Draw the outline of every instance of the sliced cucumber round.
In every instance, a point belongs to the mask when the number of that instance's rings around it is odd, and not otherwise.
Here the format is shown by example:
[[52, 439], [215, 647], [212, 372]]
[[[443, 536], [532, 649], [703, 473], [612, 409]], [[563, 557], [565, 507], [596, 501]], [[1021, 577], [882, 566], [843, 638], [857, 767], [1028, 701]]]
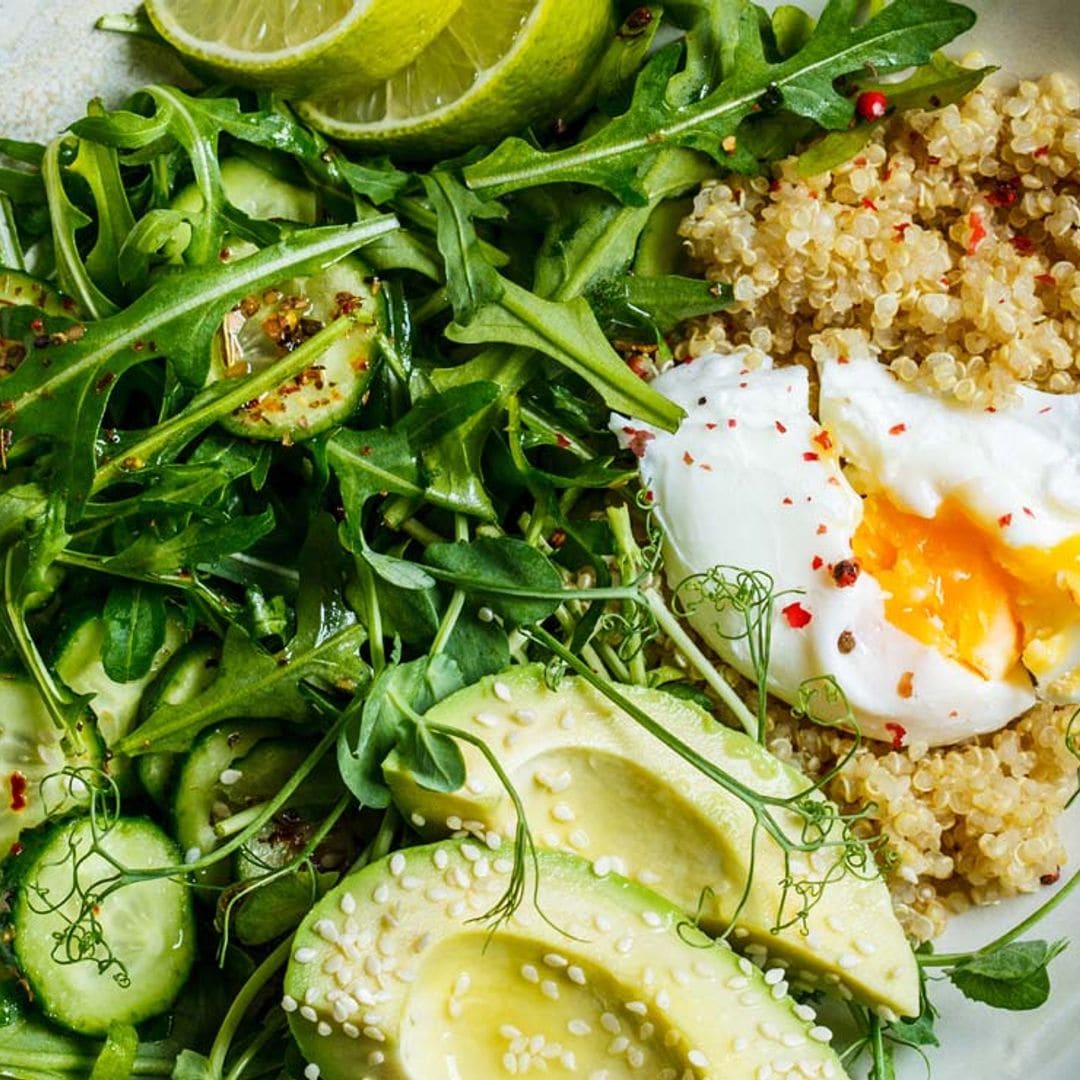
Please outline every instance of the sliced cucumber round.
[[245, 377], [262, 370], [312, 337], [329, 322], [346, 314], [357, 320], [348, 333], [324, 350], [316, 363], [286, 383], [245, 403], [222, 423], [233, 434], [260, 439], [300, 441], [348, 418], [359, 406], [373, 375], [380, 326], [385, 322], [384, 303], [369, 269], [358, 258], [345, 258], [319, 274], [282, 281], [259, 294], [246, 297], [226, 317], [212, 347], [209, 381]]
[[[161, 671], [142, 697], [138, 714], [145, 719], [159, 706], [184, 704], [202, 693], [217, 677], [221, 645], [209, 639], [190, 642], [182, 647]], [[169, 797], [181, 755], [167, 752], [150, 752], [136, 758], [136, 772], [146, 792], [159, 807], [164, 808], [169, 804]]]
[[173, 866], [180, 862], [176, 846], [157, 826], [143, 819], [117, 819], [110, 829], [95, 831], [89, 817], [58, 827], [21, 874], [13, 920], [15, 953], [20, 967], [45, 1013], [60, 1024], [85, 1034], [104, 1034], [113, 1024], [135, 1024], [166, 1011], [183, 987], [195, 958], [195, 927], [189, 888], [182, 881], [165, 877], [130, 883], [105, 894], [105, 885], [116, 878], [115, 862], [131, 870]]
[[[279, 735], [282, 727], [271, 721], [250, 721], [215, 726], [200, 737], [184, 762], [177, 777], [173, 808], [175, 834], [188, 862], [211, 853], [223, 840], [215, 825], [273, 794], [276, 788], [267, 788], [252, 801], [247, 796], [251, 778], [240, 789], [230, 790], [244, 780], [243, 770], [239, 765], [248, 754], [263, 741]], [[198, 883], [209, 886], [224, 886], [231, 879], [229, 860], [223, 860], [195, 874]]]
[[172, 657], [184, 640], [185, 632], [177, 619], [169, 619], [166, 624], [165, 641], [155, 656], [147, 674], [142, 678], [122, 683], [114, 681], [105, 671], [101, 658], [105, 632], [105, 621], [95, 610], [89, 609], [72, 622], [60, 641], [54, 665], [56, 672], [67, 687], [75, 693], [90, 696], [90, 707], [97, 720], [98, 729], [107, 748], [111, 747], [130, 731], [138, 714], [143, 694], [158, 672]]
[[53, 722], [34, 684], [24, 676], [0, 674], [0, 863], [6, 858], [22, 832], [84, 804], [89, 794], [88, 783], [64, 769], [97, 768], [101, 760], [100, 750], [88, 729], [84, 747], [65, 750], [62, 733]]

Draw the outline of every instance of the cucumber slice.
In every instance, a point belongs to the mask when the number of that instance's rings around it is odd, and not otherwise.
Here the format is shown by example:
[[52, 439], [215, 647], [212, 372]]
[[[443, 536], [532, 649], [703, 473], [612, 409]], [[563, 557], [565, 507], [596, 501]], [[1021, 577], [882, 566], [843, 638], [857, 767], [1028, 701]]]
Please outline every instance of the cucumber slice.
[[101, 751], [89, 737], [85, 747], [67, 752], [62, 744], [62, 735], [53, 722], [34, 684], [25, 677], [0, 673], [0, 863], [11, 852], [21, 833], [42, 823], [47, 816], [55, 817], [84, 804], [89, 793], [86, 784], [77, 777], [60, 773], [66, 767], [99, 767]]
[[[237, 793], [229, 790], [243, 779], [243, 770], [237, 766], [261, 742], [279, 735], [282, 727], [271, 721], [251, 721], [217, 726], [202, 735], [188, 755], [178, 775], [173, 805], [175, 834], [188, 861], [211, 853], [223, 840], [214, 829], [215, 824], [253, 803], [245, 798], [250, 790], [250, 778]], [[223, 886], [230, 880], [230, 867], [226, 859], [196, 873], [198, 883], [209, 886]], [[275, 789], [267, 789], [254, 803], [272, 794]]]
[[378, 353], [378, 335], [386, 320], [383, 300], [367, 266], [356, 258], [345, 258], [319, 274], [282, 281], [258, 295], [250, 295], [227, 314], [213, 344], [208, 382], [243, 377], [263, 369], [314, 335], [322, 326], [348, 312], [360, 321], [320, 355], [318, 363], [285, 384], [244, 404], [221, 423], [231, 433], [252, 438], [292, 441], [304, 440], [349, 417], [357, 409], [370, 383]]
[[[315, 275], [287, 280], [246, 298], [226, 316], [213, 344], [208, 382], [244, 376], [260, 370], [310, 337], [318, 327], [348, 310], [363, 320], [321, 356], [319, 363], [289, 383], [245, 404], [222, 424], [233, 434], [256, 439], [296, 441], [308, 438], [349, 417], [359, 405], [372, 377], [379, 328], [386, 323], [385, 306], [368, 268], [358, 259], [348, 258]], [[281, 179], [243, 158], [230, 158], [222, 165], [222, 180], [227, 199], [254, 220], [278, 219], [314, 224], [318, 212], [315, 194]], [[174, 199], [173, 208], [187, 212], [200, 212], [204, 202], [198, 187], [189, 185]], [[232, 262], [257, 250], [250, 242], [226, 236], [221, 257]], [[178, 228], [171, 248], [177, 256], [187, 245], [191, 229], [186, 223]]]
[[[167, 1010], [184, 985], [195, 958], [195, 927], [189, 888], [179, 879], [159, 878], [128, 884], [102, 897], [102, 886], [117, 876], [114, 861], [132, 870], [177, 865], [180, 859], [175, 845], [157, 826], [143, 819], [118, 819], [107, 832], [98, 831], [98, 850], [91, 850], [95, 833], [89, 818], [81, 818], [56, 830], [21, 874], [13, 920], [15, 953], [20, 967], [46, 1014], [65, 1027], [87, 1034], [105, 1034], [113, 1024], [135, 1024]], [[84, 898], [95, 894], [95, 937], [69, 935], [73, 922], [84, 925], [80, 919]], [[92, 947], [89, 955], [79, 953]]]
[[[144, 718], [149, 715], [160, 705], [177, 705], [186, 703], [202, 693], [217, 677], [220, 654], [220, 644], [210, 640], [198, 640], [184, 645], [165, 666], [143, 696], [140, 705], [139, 714]], [[151, 752], [136, 758], [136, 772], [144, 788], [154, 802], [163, 809], [169, 805], [169, 795], [181, 755], [165, 752]]]
[[100, 659], [105, 630], [104, 619], [91, 609], [75, 621], [61, 640], [54, 665], [56, 672], [67, 687], [77, 694], [91, 696], [90, 707], [96, 718], [98, 729], [107, 748], [111, 747], [133, 728], [143, 694], [158, 672], [173, 655], [183, 642], [185, 633], [178, 621], [171, 619], [167, 620], [165, 641], [152, 662], [150, 670], [143, 678], [124, 683], [115, 682], [106, 673]]

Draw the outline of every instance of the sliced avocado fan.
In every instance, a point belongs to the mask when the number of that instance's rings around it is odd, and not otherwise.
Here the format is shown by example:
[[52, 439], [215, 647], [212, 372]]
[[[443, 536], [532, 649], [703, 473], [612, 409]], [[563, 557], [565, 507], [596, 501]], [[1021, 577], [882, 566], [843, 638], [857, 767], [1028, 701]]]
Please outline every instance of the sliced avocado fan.
[[[455, 693], [427, 713], [430, 721], [458, 728], [482, 739], [500, 762], [520, 796], [537, 845], [588, 857], [597, 878], [614, 871], [664, 894], [712, 934], [729, 928], [738, 910], [733, 943], [763, 967], [772, 962], [790, 970], [787, 977], [799, 985], [862, 1001], [888, 1017], [919, 1014], [919, 983], [916, 959], [893, 912], [887, 887], [877, 873], [870, 850], [858, 845], [866, 865], [858, 874], [843, 863], [838, 821], [820, 850], [792, 855], [786, 872], [783, 849], [761, 828], [755, 837], [751, 808], [662, 744], [584, 680], [568, 676], [552, 691], [539, 665], [516, 667]], [[448, 795], [419, 787], [395, 751], [388, 757], [383, 771], [396, 803], [427, 839], [459, 832], [512, 837], [516, 822], [513, 803], [479, 749], [458, 740], [468, 769], [464, 787]], [[658, 690], [624, 687], [620, 691], [682, 741], [749, 788], [764, 795], [787, 798], [806, 790], [811, 782], [742, 733], [719, 724], [698, 706]], [[783, 807], [772, 813], [790, 838], [798, 837], [806, 822]], [[809, 912], [800, 920], [805, 895]]]
[[510, 920], [493, 930], [481, 918], [505, 890], [514, 860], [510, 845], [494, 850], [467, 840], [403, 850], [348, 877], [316, 904], [298, 930], [285, 979], [283, 1007], [307, 1064], [305, 1076], [330, 1080], [430, 1080], [450, 1077], [479, 1080], [537, 1072], [621, 1080], [756, 1080], [763, 1077], [841, 1078], [846, 1075], [813, 1011], [794, 1002], [727, 946], [712, 941], [688, 923], [683, 912], [654, 893], [612, 874], [598, 879], [589, 862], [569, 854], [539, 853], [539, 906], [527, 899]]

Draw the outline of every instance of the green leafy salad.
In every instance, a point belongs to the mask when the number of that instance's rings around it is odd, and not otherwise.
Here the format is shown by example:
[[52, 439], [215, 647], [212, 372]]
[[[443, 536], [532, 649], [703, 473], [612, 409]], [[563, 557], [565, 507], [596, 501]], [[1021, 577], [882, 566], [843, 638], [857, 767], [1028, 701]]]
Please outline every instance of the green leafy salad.
[[[601, 1080], [778, 1080], [782, 1077], [895, 1077], [894, 1056], [935, 1048], [934, 979], [994, 1008], [1034, 1009], [1049, 996], [1048, 965], [1065, 945], [1024, 936], [1073, 882], [1012, 931], [970, 954], [912, 950], [896, 920], [882, 875], [891, 855], [864, 808], [841, 809], [822, 794], [837, 770], [810, 780], [765, 749], [771, 628], [787, 596], [758, 568], [720, 566], [670, 591], [663, 583], [663, 540], [634, 458], [611, 433], [612, 412], [673, 432], [684, 413], [644, 377], [670, 363], [682, 323], [730, 305], [731, 290], [692, 275], [675, 232], [690, 193], [717, 173], [762, 174], [794, 152], [816, 173], [856, 155], [889, 113], [956, 101], [983, 78], [940, 54], [975, 18], [951, 0], [829, 1], [818, 21], [790, 5], [771, 13], [745, 0], [674, 0], [664, 5], [589, 4], [595, 44], [578, 48], [582, 72], [516, 58], [498, 91], [534, 102], [515, 117], [472, 104], [392, 133], [336, 98], [280, 96], [272, 64], [251, 86], [219, 83], [217, 61], [191, 60], [201, 90], [151, 84], [113, 111], [99, 102], [48, 145], [0, 139], [0, 1078], [213, 1080], [477, 1080], [539, 1072]], [[750, 653], [753, 679], [740, 680], [703, 651], [684, 619], [705, 604], [726, 614]], [[794, 710], [805, 724], [853, 727], [841, 685], [827, 673], [802, 684]], [[106, 25], [177, 44], [161, 4]], [[477, 16], [467, 1], [441, 5], [431, 36]], [[576, 3], [517, 6], [552, 26]], [[427, 66], [419, 37], [400, 65]], [[289, 71], [309, 79], [319, 57]]]

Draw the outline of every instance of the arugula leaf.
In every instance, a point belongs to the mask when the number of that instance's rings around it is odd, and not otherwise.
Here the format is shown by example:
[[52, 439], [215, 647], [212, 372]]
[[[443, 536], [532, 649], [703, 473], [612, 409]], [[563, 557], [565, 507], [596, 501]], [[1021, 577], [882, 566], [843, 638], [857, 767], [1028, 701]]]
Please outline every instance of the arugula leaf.
[[[860, 82], [856, 84], [856, 91], [879, 90], [887, 95], [891, 114], [898, 110], [939, 108], [960, 100], [997, 68], [990, 66], [975, 68], [963, 67], [939, 53], [934, 55], [929, 63], [919, 68], [906, 79], [898, 83]], [[865, 146], [887, 120], [875, 122], [859, 124], [847, 131], [830, 133], [816, 142], [799, 156], [798, 171], [801, 176], [816, 176], [850, 160]]]
[[[381, 773], [381, 764], [392, 749], [399, 745], [422, 783], [430, 782], [438, 790], [452, 790], [464, 782], [464, 763], [459, 751], [451, 751], [446, 744], [453, 741], [429, 732], [420, 733], [423, 713], [465, 684], [454, 660], [440, 654], [405, 663], [389, 665], [373, 682], [362, 706], [352, 706], [338, 742], [337, 757], [342, 778], [351, 792], [366, 806], [381, 808], [389, 805], [390, 793]], [[444, 786], [456, 780], [452, 787]]]
[[1050, 992], [1048, 964], [1066, 948], [1067, 942], [1024, 941], [1013, 942], [984, 954], [977, 954], [956, 964], [948, 973], [950, 981], [968, 998], [998, 1008], [1017, 1011], [1035, 1009], [1045, 1002]]
[[141, 584], [125, 583], [112, 587], [103, 609], [104, 629], [101, 658], [106, 675], [115, 682], [123, 683], [140, 679], [149, 672], [155, 656], [165, 640], [166, 616], [164, 597], [160, 591]]
[[514, 594], [522, 592], [560, 592], [563, 582], [558, 571], [545, 556], [524, 541], [511, 537], [480, 537], [470, 542], [441, 543], [430, 545], [425, 552], [425, 559], [435, 576], [467, 592], [476, 603], [490, 607], [493, 612], [512, 625], [538, 623], [554, 613], [561, 602], [557, 599], [538, 599]]
[[729, 306], [734, 296], [729, 285], [674, 275], [666, 275], [654, 277], [629, 275], [598, 283], [590, 293], [591, 304], [600, 319], [630, 325], [653, 324], [661, 334], [666, 334], [686, 319], [713, 313]]
[[323, 688], [353, 693], [368, 680], [368, 670], [358, 653], [367, 633], [343, 599], [344, 561], [332, 520], [322, 516], [313, 522], [301, 559], [296, 633], [280, 653], [271, 656], [235, 623], [226, 632], [218, 676], [202, 694], [182, 705], [160, 705], [143, 723], [120, 742], [118, 750], [133, 755], [160, 750], [185, 750], [200, 731], [218, 721], [239, 717], [273, 718], [297, 724], [311, 719], [311, 705], [301, 686], [308, 681]]
[[682, 58], [682, 47], [676, 42], [660, 50], [642, 70], [628, 111], [570, 148], [549, 153], [534, 148], [520, 138], [509, 138], [487, 157], [465, 168], [464, 174], [469, 187], [490, 197], [542, 183], [575, 182], [599, 186], [633, 206], [646, 201], [639, 181], [644, 168], [664, 146], [676, 145], [704, 153], [724, 169], [754, 170], [753, 156], [739, 151], [737, 133], [742, 122], [760, 108], [764, 94], [790, 112], [831, 130], [845, 130], [854, 115], [854, 104], [836, 89], [835, 80], [869, 70], [887, 71], [927, 62], [934, 52], [973, 24], [975, 13], [951, 0], [895, 0], [862, 24], [855, 23], [859, 0], [829, 0], [812, 35], [798, 52], [786, 60], [771, 64], [767, 58], [757, 8], [748, 4], [740, 14], [733, 55], [722, 82], [703, 97], [682, 102], [668, 97], [668, 88]]

